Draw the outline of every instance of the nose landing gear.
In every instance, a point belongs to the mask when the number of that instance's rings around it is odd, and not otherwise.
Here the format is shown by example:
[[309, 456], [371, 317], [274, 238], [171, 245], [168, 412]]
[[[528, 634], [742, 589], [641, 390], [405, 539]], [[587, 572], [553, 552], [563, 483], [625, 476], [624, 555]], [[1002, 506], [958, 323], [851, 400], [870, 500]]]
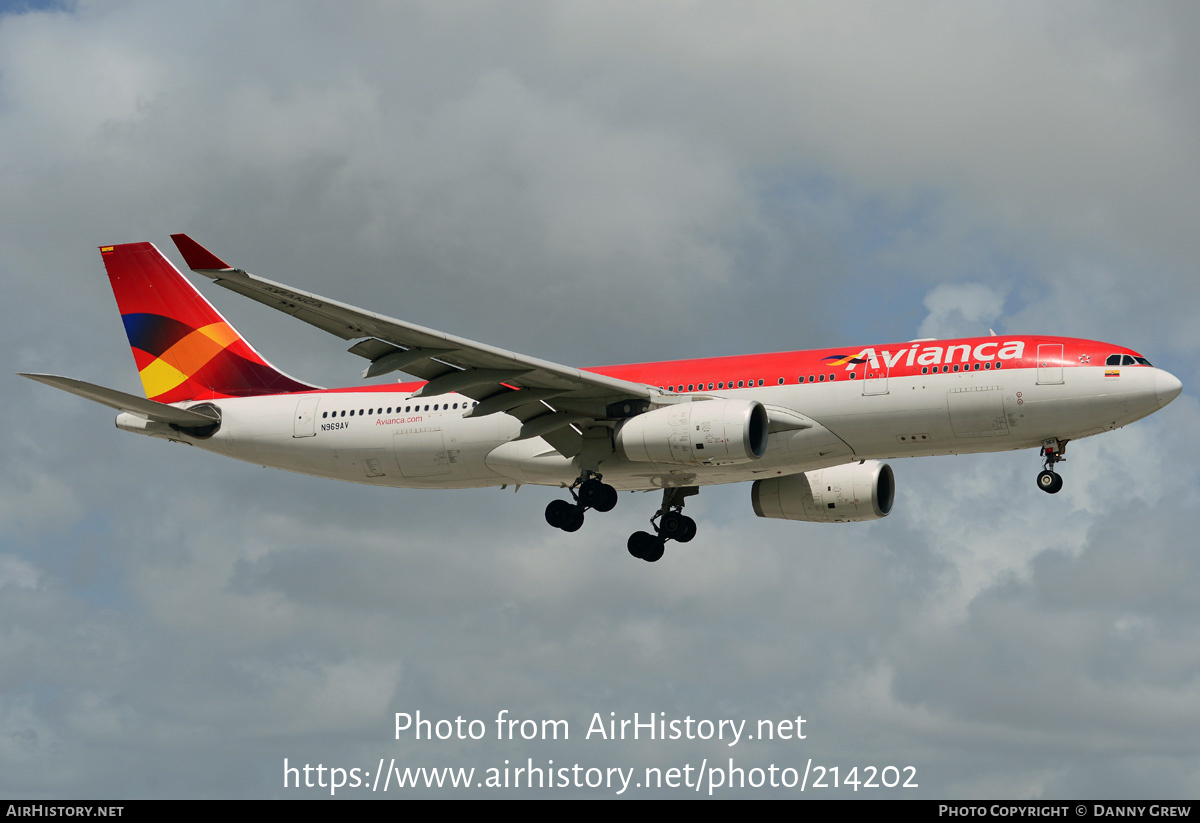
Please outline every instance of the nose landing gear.
[[640, 531], [631, 535], [627, 543], [628, 552], [634, 557], [649, 562], [655, 562], [663, 556], [667, 539], [683, 543], [689, 542], [696, 535], [697, 527], [695, 521], [682, 513], [685, 497], [698, 494], [698, 487], [676, 487], [664, 489], [662, 505], [659, 510], [650, 520], [656, 534]]
[[577, 531], [583, 524], [585, 512], [590, 508], [600, 512], [607, 512], [612, 510], [618, 502], [618, 493], [612, 486], [602, 482], [600, 475], [586, 471], [568, 490], [572, 496], [574, 503], [563, 500], [553, 500], [546, 508], [545, 516], [547, 523], [553, 527], [569, 532]]
[[1059, 462], [1065, 460], [1066, 441], [1061, 441], [1054, 437], [1045, 441], [1041, 450], [1043, 457], [1043, 470], [1038, 474], [1037, 481], [1038, 487], [1047, 493], [1054, 494], [1058, 493], [1063, 487], [1063, 478], [1053, 468]]

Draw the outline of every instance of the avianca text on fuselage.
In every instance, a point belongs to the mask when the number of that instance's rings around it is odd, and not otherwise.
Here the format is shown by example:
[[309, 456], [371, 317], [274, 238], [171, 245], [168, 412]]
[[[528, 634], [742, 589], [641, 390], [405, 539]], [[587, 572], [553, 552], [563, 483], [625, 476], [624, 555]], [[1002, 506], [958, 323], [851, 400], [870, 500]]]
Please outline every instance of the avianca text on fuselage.
[[829, 365], [845, 365], [846, 371], [854, 371], [859, 365], [868, 364], [871, 369], [894, 368], [902, 361], [905, 367], [928, 366], [957, 363], [966, 364], [977, 362], [982, 364], [998, 361], [1023, 359], [1025, 344], [1021, 339], [999, 342], [995, 340], [987, 340], [977, 344], [948, 341], [950, 345], [921, 345], [921, 342], [915, 342], [894, 352], [883, 348], [878, 353], [874, 347], [865, 348], [856, 354], [840, 358], [835, 355], [828, 355], [825, 359], [833, 361]]
[[751, 507], [761, 517], [828, 523], [871, 520], [887, 516], [894, 502], [895, 478], [887, 458], [1036, 448], [1043, 465], [1036, 484], [1051, 494], [1063, 485], [1055, 466], [1064, 459], [1067, 442], [1121, 427], [1158, 410], [1181, 392], [1179, 380], [1130, 349], [1100, 341], [1018, 335], [646, 363], [576, 369], [386, 317], [260, 278], [229, 265], [185, 235], [172, 236], [189, 268], [223, 286], [354, 343], [348, 351], [367, 361], [364, 379], [407, 371], [415, 380], [325, 390], [284, 375], [264, 359], [150, 242], [100, 248], [146, 397], [140, 397], [53, 374], [26, 376], [117, 409], [120, 429], [187, 444], [253, 463], [364, 484], [414, 488], [458, 488], [534, 484], [565, 488], [569, 497], [547, 505], [546, 521], [568, 533], [581, 528], [587, 510], [611, 511], [621, 490], [661, 490], [661, 504], [650, 518], [651, 530], [633, 533], [626, 546], [633, 556], [652, 562], [662, 557], [667, 540], [686, 543], [696, 535], [696, 522], [683, 513], [685, 500], [705, 485], [751, 481]]

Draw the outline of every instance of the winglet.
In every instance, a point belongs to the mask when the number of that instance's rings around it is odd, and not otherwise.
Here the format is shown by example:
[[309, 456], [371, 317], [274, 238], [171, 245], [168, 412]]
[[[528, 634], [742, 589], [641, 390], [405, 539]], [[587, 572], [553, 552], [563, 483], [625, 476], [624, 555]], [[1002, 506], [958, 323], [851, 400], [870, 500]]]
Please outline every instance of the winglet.
[[184, 233], [170, 235], [189, 268], [193, 270], [229, 270], [234, 269]]

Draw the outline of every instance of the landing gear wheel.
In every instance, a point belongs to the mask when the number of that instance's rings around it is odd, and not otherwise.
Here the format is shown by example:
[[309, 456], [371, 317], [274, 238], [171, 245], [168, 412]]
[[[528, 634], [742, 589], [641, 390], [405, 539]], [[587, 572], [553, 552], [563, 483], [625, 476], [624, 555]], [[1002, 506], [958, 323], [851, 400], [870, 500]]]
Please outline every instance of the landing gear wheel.
[[578, 499], [580, 503], [586, 506], [594, 508], [598, 502], [604, 499], [604, 489], [606, 484], [594, 478], [589, 478], [580, 485], [578, 491]]
[[582, 509], [564, 500], [553, 500], [546, 508], [545, 516], [547, 523], [553, 527], [570, 532], [577, 531], [582, 525], [584, 521], [584, 514]]
[[547, 506], [545, 512], [545, 518], [547, 523], [554, 528], [561, 528], [563, 523], [567, 522], [571, 511], [574, 507], [569, 503], [563, 500], [556, 499], [550, 502]]
[[663, 557], [665, 550], [664, 540], [661, 538], [656, 538], [651, 546], [643, 555], [642, 559], [651, 563], [656, 562]]
[[682, 518], [685, 522], [685, 529], [683, 533], [675, 538], [679, 543], [686, 543], [690, 541], [696, 536], [697, 530], [697, 526], [695, 522], [692, 518], [683, 515]]
[[[580, 488], [580, 501], [599, 512], [603, 513], [611, 511], [616, 505], [619, 499], [617, 491], [611, 486], [595, 480], [589, 480]], [[595, 488], [589, 488], [589, 484], [595, 484]]]
[[679, 540], [680, 536], [685, 535], [687, 528], [686, 521], [691, 520], [678, 512], [668, 512], [662, 516], [658, 526], [658, 532], [661, 537], [665, 539], [670, 539]]
[[572, 506], [570, 517], [560, 528], [566, 532], [574, 532], [579, 530], [582, 526], [584, 522], [584, 510], [579, 507]]
[[614, 488], [594, 477], [585, 481], [579, 486], [578, 495], [579, 502], [584, 506], [603, 513], [612, 510], [618, 501], [618, 494]]
[[662, 539], [643, 531], [632, 533], [627, 543], [628, 552], [634, 557], [649, 562], [654, 562], [661, 558], [664, 552], [664, 543]]
[[1058, 493], [1063, 487], [1063, 478], [1055, 472], [1050, 470], [1045, 470], [1039, 473], [1037, 480], [1038, 487], [1047, 493], [1054, 494]]
[[664, 542], [663, 538], [640, 531], [631, 535], [627, 544], [628, 551], [634, 557], [649, 562], [656, 562], [664, 555]]
[[658, 529], [661, 537], [683, 543], [688, 542], [695, 537], [697, 530], [696, 522], [691, 518], [676, 511], [671, 511], [663, 515], [659, 523]]

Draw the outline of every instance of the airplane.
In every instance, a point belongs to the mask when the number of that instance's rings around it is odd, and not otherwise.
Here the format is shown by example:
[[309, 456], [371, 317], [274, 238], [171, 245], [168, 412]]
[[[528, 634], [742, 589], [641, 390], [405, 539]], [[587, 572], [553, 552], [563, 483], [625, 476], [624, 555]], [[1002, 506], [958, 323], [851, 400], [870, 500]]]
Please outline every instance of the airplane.
[[651, 530], [631, 534], [626, 547], [633, 557], [652, 563], [662, 558], [668, 541], [686, 543], [696, 536], [697, 523], [683, 512], [685, 500], [706, 485], [752, 481], [751, 504], [758, 517], [826, 523], [868, 521], [888, 516], [895, 500], [895, 476], [886, 459], [1037, 448], [1042, 464], [1036, 485], [1052, 495], [1064, 485], [1056, 469], [1070, 441], [1123, 427], [1160, 409], [1181, 393], [1181, 381], [1129, 348], [1103, 342], [1053, 336], [995, 335], [949, 340], [923, 339], [893, 344], [645, 363], [578, 369], [505, 350], [388, 317], [262, 278], [228, 264], [183, 233], [171, 236], [190, 270], [224, 287], [353, 343], [348, 351], [366, 360], [363, 380], [401, 371], [419, 380], [325, 389], [290, 377], [268, 364], [151, 242], [103, 246], [100, 250], [145, 392], [145, 398], [66, 377], [34, 373], [21, 375], [117, 409], [118, 429], [182, 443], [264, 466], [376, 486], [446, 489], [534, 484], [564, 488], [570, 499], [554, 499], [544, 511], [548, 524], [569, 533], [582, 527], [586, 511], [610, 512], [621, 491], [662, 491], [661, 505], [650, 518]]

